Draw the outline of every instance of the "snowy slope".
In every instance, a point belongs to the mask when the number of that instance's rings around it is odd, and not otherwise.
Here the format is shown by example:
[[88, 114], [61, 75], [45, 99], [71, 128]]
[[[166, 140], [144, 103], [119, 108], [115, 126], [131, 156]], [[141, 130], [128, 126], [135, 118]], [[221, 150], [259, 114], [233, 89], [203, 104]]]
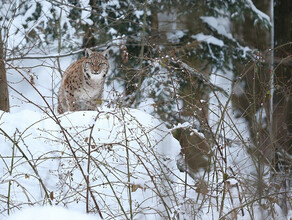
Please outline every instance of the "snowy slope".
[[7, 218], [7, 220], [39, 220], [40, 218], [43, 220], [98, 220], [97, 216], [83, 214], [79, 212], [73, 210], [69, 210], [61, 207], [55, 206], [49, 206], [45, 207], [35, 207], [27, 208], [22, 211], [15, 214]]
[[[156, 217], [169, 215], [176, 197], [174, 190], [178, 173], [175, 159], [181, 149], [177, 140], [173, 138], [169, 131], [161, 122], [149, 115], [138, 110], [130, 109], [115, 109], [101, 108], [95, 112], [75, 112], [51, 118], [40, 113], [27, 110], [12, 114], [0, 112], [0, 140], [1, 146], [0, 151], [1, 159], [0, 166], [1, 170], [0, 189], [1, 195], [8, 195], [7, 204], [2, 203], [0, 219], [4, 219], [10, 209], [10, 213], [18, 212], [18, 209], [32, 205], [52, 204], [83, 212], [85, 211], [87, 185], [85, 179], [88, 173], [91, 190], [104, 218], [110, 219], [119, 217], [123, 219], [131, 213], [138, 219], [146, 219], [145, 215], [150, 219]], [[96, 206], [91, 195], [89, 201], [89, 211], [97, 212]], [[90, 161], [90, 165], [88, 169], [88, 161]]]

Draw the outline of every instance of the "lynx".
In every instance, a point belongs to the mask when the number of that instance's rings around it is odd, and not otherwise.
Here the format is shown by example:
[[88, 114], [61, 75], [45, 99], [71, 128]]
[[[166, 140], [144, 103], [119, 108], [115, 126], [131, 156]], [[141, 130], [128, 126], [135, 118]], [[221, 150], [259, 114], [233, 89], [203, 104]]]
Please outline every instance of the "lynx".
[[108, 59], [107, 50], [103, 52], [94, 52], [89, 49], [86, 49], [85, 56], [71, 64], [65, 71], [62, 79], [58, 94], [58, 112], [61, 114], [67, 111], [92, 110], [96, 110], [97, 106], [100, 105], [103, 94], [105, 80], [107, 74], [109, 70], [109, 64]]

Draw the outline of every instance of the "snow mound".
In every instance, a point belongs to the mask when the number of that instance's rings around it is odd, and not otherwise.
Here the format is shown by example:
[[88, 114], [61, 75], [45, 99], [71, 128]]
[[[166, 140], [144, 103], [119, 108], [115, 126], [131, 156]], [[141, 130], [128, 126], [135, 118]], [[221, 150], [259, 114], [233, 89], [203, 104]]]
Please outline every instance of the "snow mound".
[[[180, 151], [180, 145], [163, 123], [151, 116], [138, 110], [122, 108], [113, 109], [101, 108], [96, 111], [88, 111], [69, 113], [58, 116], [50, 116], [27, 110], [12, 114], [0, 112], [0, 141], [1, 145], [0, 152], [1, 157], [0, 166], [1, 171], [0, 188], [1, 195], [8, 195], [6, 211], [1, 214], [5, 216], [8, 210], [12, 213], [28, 205], [34, 205], [53, 204], [84, 212], [88, 202], [89, 212], [97, 213], [99, 207], [104, 218], [123, 219], [131, 215], [138, 219], [142, 219], [168, 216], [175, 204], [172, 204], [176, 197], [175, 188], [179, 171], [176, 165], [176, 157]], [[89, 192], [86, 179], [89, 175]]]
[[9, 219], [6, 220], [39, 220], [40, 218], [43, 220], [97, 220], [96, 215], [95, 217], [90, 215], [83, 214], [78, 212], [55, 206], [49, 206], [45, 207], [35, 207], [27, 208], [18, 213], [13, 215], [7, 218]]

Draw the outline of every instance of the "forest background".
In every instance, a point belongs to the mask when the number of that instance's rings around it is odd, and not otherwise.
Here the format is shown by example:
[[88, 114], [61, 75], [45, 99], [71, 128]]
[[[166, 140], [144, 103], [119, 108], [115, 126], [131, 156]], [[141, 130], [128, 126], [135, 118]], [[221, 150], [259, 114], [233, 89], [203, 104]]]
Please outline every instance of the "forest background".
[[[262, 216], [272, 216], [275, 220], [275, 206], [280, 206], [284, 216], [288, 216], [291, 209], [292, 163], [292, 57], [292, 2], [288, 0], [250, 0], [228, 1], [188, 0], [182, 1], [170, 0], [91, 0], [87, 1], [63, 0], [31, 1], [5, 0], [0, 3], [0, 109], [6, 112], [16, 113], [24, 109], [52, 114], [57, 109], [57, 92], [64, 71], [69, 64], [83, 56], [84, 48], [100, 51], [110, 46], [111, 73], [108, 77], [103, 104], [109, 107], [116, 106], [139, 109], [162, 121], [180, 143], [182, 149], [178, 161], [178, 169], [195, 180], [197, 193], [203, 195], [205, 199], [218, 187], [210, 184], [205, 175], [199, 181], [198, 173], [214, 173], [217, 184], [221, 180], [225, 191], [231, 179], [235, 179], [240, 205], [225, 214], [223, 210], [224, 193], [217, 203], [218, 217], [226, 216], [227, 213], [237, 216], [242, 208], [258, 204], [264, 211]], [[226, 149], [236, 147], [245, 150], [253, 162], [254, 170], [252, 181], [234, 177], [237, 175], [227, 162]], [[249, 210], [248, 217], [254, 218], [254, 212]], [[248, 195], [239, 195], [249, 188]], [[218, 168], [222, 174], [215, 174]], [[231, 200], [234, 195], [229, 192]]]

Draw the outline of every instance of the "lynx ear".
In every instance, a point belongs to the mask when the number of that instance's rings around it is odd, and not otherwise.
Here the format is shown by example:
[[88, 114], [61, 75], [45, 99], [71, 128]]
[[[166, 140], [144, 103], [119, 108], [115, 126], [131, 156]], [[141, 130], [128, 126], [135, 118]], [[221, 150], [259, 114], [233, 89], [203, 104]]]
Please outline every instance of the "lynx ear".
[[110, 48], [108, 45], [107, 49], [100, 53], [104, 56], [104, 58], [108, 59], [109, 55], [109, 53], [108, 55], [109, 49]]
[[93, 52], [94, 51], [89, 50], [91, 49], [86, 48], [85, 51], [85, 57], [88, 57], [86, 58], [90, 57]]

